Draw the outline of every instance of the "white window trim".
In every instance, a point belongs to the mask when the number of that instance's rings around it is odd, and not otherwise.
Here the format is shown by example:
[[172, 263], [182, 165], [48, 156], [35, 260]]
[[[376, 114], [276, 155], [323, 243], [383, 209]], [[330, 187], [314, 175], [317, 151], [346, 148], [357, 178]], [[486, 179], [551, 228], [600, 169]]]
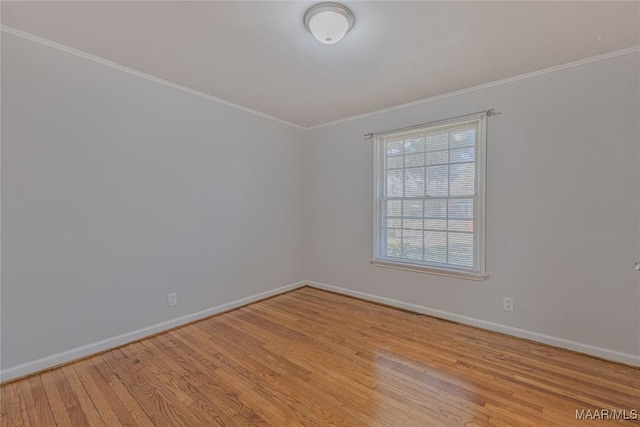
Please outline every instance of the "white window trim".
[[414, 272], [423, 273], [434, 275], [457, 278], [476, 281], [485, 281], [488, 277], [488, 275], [476, 274], [474, 273], [448, 269], [444, 268], [438, 268], [404, 262], [396, 262], [377, 259], [373, 259], [369, 262], [374, 266]]
[[[374, 152], [373, 159], [374, 178], [373, 229], [373, 255], [370, 262], [373, 266], [437, 275], [475, 281], [484, 281], [489, 277], [486, 272], [486, 200], [487, 196], [486, 169], [487, 162], [486, 158], [487, 138], [487, 118], [494, 112], [492, 110], [443, 120], [391, 131], [366, 135], [366, 137], [372, 136], [374, 140], [373, 148]], [[482, 197], [479, 197], [478, 218], [476, 223], [479, 229], [477, 234], [479, 241], [476, 249], [480, 251], [479, 268], [480, 272], [452, 269], [447, 266], [439, 267], [435, 265], [427, 265], [416, 263], [412, 263], [406, 259], [395, 260], [378, 258], [378, 246], [379, 240], [378, 235], [380, 231], [381, 187], [380, 181], [381, 177], [380, 137], [386, 136], [415, 128], [431, 127], [475, 120], [479, 121], [482, 134], [477, 136], [476, 157], [476, 182], [480, 187], [475, 190], [482, 193]]]

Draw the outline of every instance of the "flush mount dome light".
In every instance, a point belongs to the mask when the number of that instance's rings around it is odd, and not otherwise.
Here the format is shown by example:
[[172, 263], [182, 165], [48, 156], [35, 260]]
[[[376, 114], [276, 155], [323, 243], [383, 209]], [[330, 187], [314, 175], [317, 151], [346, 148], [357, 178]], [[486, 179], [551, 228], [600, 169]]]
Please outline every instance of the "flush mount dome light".
[[334, 44], [341, 40], [348, 31], [353, 27], [355, 19], [351, 11], [345, 6], [335, 3], [320, 3], [307, 10], [304, 17], [304, 22], [305, 26], [314, 36], [319, 41], [325, 44]]

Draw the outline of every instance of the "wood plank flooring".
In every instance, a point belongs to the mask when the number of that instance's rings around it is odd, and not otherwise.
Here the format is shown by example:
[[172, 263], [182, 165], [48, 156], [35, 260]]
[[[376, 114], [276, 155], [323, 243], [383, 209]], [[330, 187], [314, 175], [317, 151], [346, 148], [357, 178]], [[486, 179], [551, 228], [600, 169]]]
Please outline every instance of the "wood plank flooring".
[[573, 426], [640, 425], [640, 420], [576, 420], [576, 410], [618, 410], [626, 410], [629, 418], [640, 408], [640, 370], [510, 337], [305, 287], [50, 371], [2, 386], [1, 426], [273, 426]]

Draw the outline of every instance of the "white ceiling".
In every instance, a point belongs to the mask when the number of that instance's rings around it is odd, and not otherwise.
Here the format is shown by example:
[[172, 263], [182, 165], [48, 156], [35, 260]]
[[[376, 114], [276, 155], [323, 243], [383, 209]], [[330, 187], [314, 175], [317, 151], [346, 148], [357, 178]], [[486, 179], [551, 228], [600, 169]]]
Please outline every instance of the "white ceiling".
[[2, 2], [2, 24], [105, 58], [128, 67], [302, 126], [308, 127], [493, 81], [512, 76], [640, 44], [640, 2], [345, 2], [357, 17], [354, 29], [337, 45], [322, 45], [303, 28], [303, 13], [316, 2], [261, 1], [257, 2], [148, 2], [121, 1], [89, 2]]

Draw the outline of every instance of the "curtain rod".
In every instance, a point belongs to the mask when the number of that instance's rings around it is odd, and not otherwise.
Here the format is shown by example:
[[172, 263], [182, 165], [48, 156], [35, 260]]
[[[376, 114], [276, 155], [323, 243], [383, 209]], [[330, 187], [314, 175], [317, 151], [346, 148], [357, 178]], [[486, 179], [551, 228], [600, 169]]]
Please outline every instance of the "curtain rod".
[[406, 127], [389, 130], [386, 131], [369, 133], [364, 135], [365, 140], [372, 139], [374, 136], [383, 134], [409, 130], [412, 129], [434, 124], [447, 122], [450, 121], [480, 114], [484, 114], [488, 117], [495, 115], [502, 114], [499, 112], [495, 112], [495, 109], [491, 108], [491, 109], [479, 111], [478, 112], [452, 117], [445, 119], [424, 123], [419, 124]]

